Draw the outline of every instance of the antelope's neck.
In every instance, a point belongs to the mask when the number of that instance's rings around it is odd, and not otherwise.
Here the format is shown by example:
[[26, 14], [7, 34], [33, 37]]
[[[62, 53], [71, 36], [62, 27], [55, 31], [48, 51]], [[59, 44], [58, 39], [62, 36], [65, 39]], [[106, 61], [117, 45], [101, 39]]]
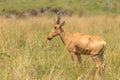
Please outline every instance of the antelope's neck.
[[60, 37], [63, 43], [67, 46], [68, 42], [69, 44], [70, 33], [68, 32], [64, 29], [63, 30], [60, 34]]

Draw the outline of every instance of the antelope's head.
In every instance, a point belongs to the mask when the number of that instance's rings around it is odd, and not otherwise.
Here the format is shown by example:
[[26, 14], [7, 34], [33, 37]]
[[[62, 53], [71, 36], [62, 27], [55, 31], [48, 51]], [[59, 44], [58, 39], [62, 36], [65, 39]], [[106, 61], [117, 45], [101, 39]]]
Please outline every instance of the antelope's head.
[[60, 35], [60, 34], [63, 30], [62, 26], [63, 26], [65, 22], [64, 20], [61, 24], [60, 21], [61, 16], [59, 15], [58, 14], [58, 18], [53, 28], [52, 29], [52, 30], [49, 34], [47, 38], [49, 40], [50, 40], [54, 37]]

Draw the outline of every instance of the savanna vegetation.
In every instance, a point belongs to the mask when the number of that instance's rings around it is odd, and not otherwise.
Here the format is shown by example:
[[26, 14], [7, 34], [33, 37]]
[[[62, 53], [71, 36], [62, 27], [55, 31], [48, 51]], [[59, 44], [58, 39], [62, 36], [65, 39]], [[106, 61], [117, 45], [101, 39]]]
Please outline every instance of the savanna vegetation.
[[[47, 41], [47, 36], [53, 26], [56, 19], [56, 17], [40, 17], [21, 19], [8, 19], [1, 17], [0, 18], [0, 23], [1, 21], [0, 28], [0, 79], [3, 80], [55, 80], [85, 80], [92, 79], [90, 78], [94, 75], [95, 67], [94, 63], [92, 60], [89, 56], [82, 56], [83, 61], [82, 65], [78, 64], [74, 69], [71, 65], [71, 57], [59, 38], [59, 37], [54, 38], [52, 41]], [[120, 49], [120, 44], [119, 42], [120, 38], [119, 33], [120, 35], [120, 17], [108, 17], [104, 16], [84, 17], [79, 17], [76, 16], [72, 17], [67, 17], [63, 18], [66, 22], [65, 27], [68, 31], [72, 33], [78, 31], [76, 32], [80, 32], [88, 34], [98, 35], [102, 37], [107, 43], [107, 48], [105, 54], [106, 68], [105, 72], [103, 76], [103, 80], [118, 80], [120, 77], [120, 73], [119, 75], [120, 69], [120, 53], [119, 55]]]
[[[6, 18], [2, 16], [0, 16], [0, 80], [93, 80], [96, 71], [94, 63], [91, 58], [90, 56], [82, 55], [83, 64], [81, 65], [78, 63], [76, 67], [73, 68], [71, 64], [71, 57], [59, 37], [54, 38], [52, 41], [48, 41], [47, 38], [48, 35], [54, 25], [57, 18], [56, 14], [51, 16], [48, 12], [47, 14], [39, 16], [34, 17], [22, 18]], [[59, 9], [62, 11], [66, 11], [75, 13], [71, 17], [65, 16], [60, 20], [66, 20], [65, 26], [64, 26], [70, 33], [79, 32], [86, 34], [97, 35], [101, 37], [106, 41], [107, 45], [105, 53], [105, 57], [106, 67], [101, 79], [104, 80], [119, 80], [120, 78], [120, 35], [119, 37], [120, 31], [120, 18], [119, 13], [120, 1], [118, 0], [79, 0], [65, 0], [67, 1], [61, 0], [0, 0], [0, 13], [5, 13], [11, 11], [18, 11], [18, 12], [42, 8], [49, 8], [47, 7]], [[80, 16], [78, 15], [82, 14], [85, 16]], [[115, 15], [113, 16], [110, 15]]]

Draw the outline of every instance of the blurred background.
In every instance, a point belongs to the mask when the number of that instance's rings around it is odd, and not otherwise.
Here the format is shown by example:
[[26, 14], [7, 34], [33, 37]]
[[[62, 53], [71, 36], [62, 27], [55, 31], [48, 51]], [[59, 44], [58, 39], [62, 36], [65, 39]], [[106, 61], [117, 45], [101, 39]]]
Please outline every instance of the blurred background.
[[80, 16], [98, 15], [119, 15], [120, 11], [120, 1], [118, 0], [65, 0], [67, 1], [61, 0], [0, 0], [0, 13], [1, 15], [5, 15], [9, 16], [8, 15], [12, 17], [13, 16], [33, 16], [40, 15], [44, 13], [49, 13], [49, 15], [58, 11], [60, 11], [64, 14], [70, 16], [74, 14], [76, 14]]

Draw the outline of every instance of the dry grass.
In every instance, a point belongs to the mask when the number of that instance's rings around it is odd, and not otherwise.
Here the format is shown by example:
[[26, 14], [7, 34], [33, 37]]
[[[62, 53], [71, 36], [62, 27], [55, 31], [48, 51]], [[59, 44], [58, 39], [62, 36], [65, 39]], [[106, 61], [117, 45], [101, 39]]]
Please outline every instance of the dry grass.
[[[40, 17], [21, 19], [8, 19], [1, 17], [0, 18], [0, 80], [52, 80], [93, 80], [92, 78], [94, 75], [95, 70], [94, 69], [94, 64], [89, 56], [82, 56], [83, 61], [83, 65], [77, 65], [77, 67], [73, 68], [71, 66], [71, 59], [66, 49], [58, 37], [49, 42], [46, 38], [51, 29], [54, 24], [54, 21], [57, 19], [54, 17]], [[81, 32], [87, 34], [91, 34], [101, 36], [107, 43], [107, 48], [105, 53], [106, 69], [106, 70], [103, 76], [103, 80], [119, 80], [120, 78], [120, 73], [119, 75], [120, 69], [120, 35], [119, 37], [120, 31], [120, 16], [112, 17], [105, 16], [101, 16], [83, 17], [74, 16], [72, 17], [65, 17], [64, 19], [66, 22], [65, 27], [68, 31], [72, 33], [78, 31], [76, 32]]]

